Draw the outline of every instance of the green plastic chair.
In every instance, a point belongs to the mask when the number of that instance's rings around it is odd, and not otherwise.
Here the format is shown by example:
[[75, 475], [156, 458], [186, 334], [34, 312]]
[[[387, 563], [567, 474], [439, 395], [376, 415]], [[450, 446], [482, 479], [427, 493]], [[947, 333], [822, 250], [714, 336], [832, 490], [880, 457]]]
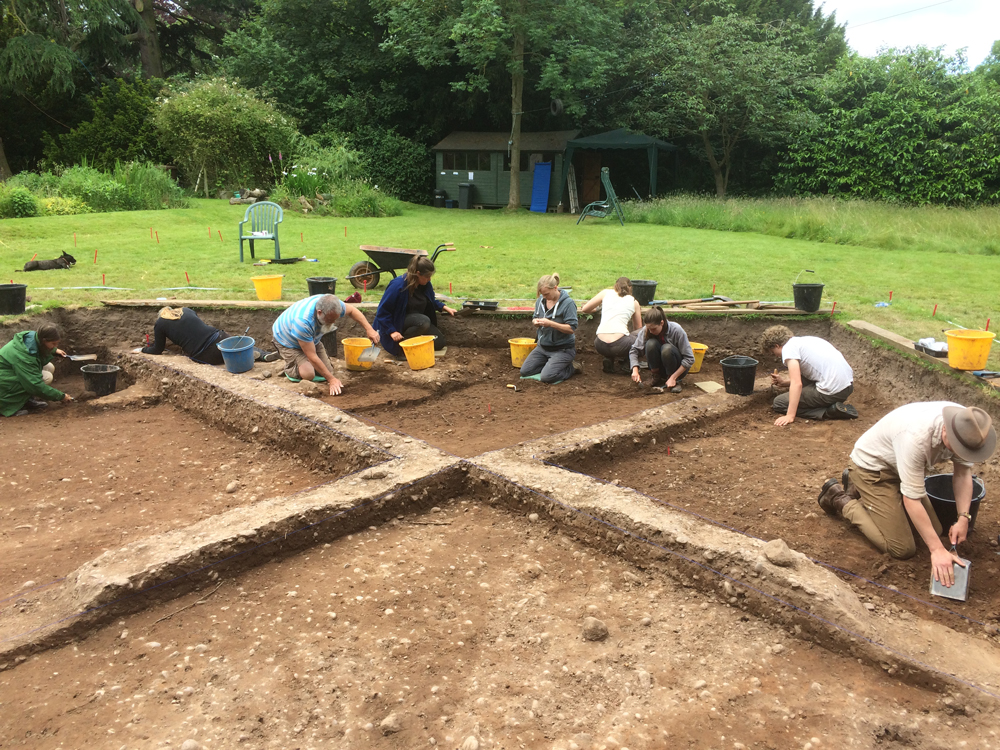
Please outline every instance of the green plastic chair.
[[[264, 201], [251, 204], [246, 211], [243, 221], [239, 223], [240, 245], [240, 262], [244, 262], [244, 253], [243, 246], [244, 240], [249, 240], [251, 259], [255, 258], [254, 249], [254, 241], [259, 240], [272, 240], [274, 244], [274, 256], [276, 260], [281, 259], [278, 233], [279, 225], [283, 219], [283, 210], [280, 205], [272, 202]], [[244, 233], [244, 225], [250, 224], [248, 233]]]
[[607, 198], [603, 201], [596, 201], [589, 204], [583, 208], [577, 222], [578, 225], [586, 216], [594, 216], [598, 218], [605, 218], [611, 214], [614, 213], [623, 227], [624, 225], [624, 216], [615, 192], [610, 180], [609, 170], [606, 166], [601, 169], [601, 180], [604, 187]]

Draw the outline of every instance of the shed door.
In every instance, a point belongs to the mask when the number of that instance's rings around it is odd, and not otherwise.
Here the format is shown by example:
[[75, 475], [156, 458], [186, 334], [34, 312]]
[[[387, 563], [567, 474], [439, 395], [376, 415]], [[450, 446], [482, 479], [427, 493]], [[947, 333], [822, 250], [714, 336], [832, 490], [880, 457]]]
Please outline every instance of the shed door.
[[600, 176], [601, 164], [600, 153], [595, 150], [582, 150], [581, 155], [582, 164], [581, 175], [581, 193], [580, 200], [583, 205], [600, 200], [601, 186]]

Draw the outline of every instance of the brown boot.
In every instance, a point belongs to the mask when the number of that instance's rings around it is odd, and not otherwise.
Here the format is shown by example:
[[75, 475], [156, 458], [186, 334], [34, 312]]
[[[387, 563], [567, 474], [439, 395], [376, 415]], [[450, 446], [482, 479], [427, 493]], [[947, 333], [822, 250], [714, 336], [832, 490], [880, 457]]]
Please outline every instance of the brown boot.
[[839, 516], [846, 505], [851, 499], [844, 490], [843, 486], [834, 479], [829, 479], [824, 484], [819, 495], [818, 500], [819, 505], [827, 514], [832, 515]]
[[849, 467], [843, 470], [841, 478], [841, 484], [843, 487], [846, 494], [853, 499], [860, 499], [860, 494], [853, 482], [850, 480], [849, 471]]

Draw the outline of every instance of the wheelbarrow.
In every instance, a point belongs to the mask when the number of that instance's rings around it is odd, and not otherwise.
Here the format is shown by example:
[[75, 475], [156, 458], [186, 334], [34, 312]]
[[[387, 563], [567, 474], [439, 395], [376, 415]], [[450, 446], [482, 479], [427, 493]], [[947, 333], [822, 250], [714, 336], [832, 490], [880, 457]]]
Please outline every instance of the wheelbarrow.
[[[347, 278], [356, 289], [370, 290], [375, 289], [380, 281], [380, 274], [388, 272], [394, 278], [398, 277], [396, 271], [407, 269], [412, 259], [416, 256], [428, 256], [425, 250], [395, 248], [382, 246], [360, 245], [360, 249], [368, 255], [370, 260], [357, 262], [351, 267]], [[430, 261], [434, 262], [441, 252], [450, 251], [455, 251], [454, 243], [449, 242], [437, 246]]]

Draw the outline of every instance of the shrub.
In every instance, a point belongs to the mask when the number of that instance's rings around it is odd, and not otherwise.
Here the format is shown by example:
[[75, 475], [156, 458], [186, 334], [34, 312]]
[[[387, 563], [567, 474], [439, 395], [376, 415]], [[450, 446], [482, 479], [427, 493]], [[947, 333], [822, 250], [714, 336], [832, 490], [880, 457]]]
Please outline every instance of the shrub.
[[88, 205], [78, 198], [55, 196], [40, 198], [41, 212], [45, 215], [74, 215], [92, 213], [93, 211]]
[[376, 189], [364, 181], [347, 181], [338, 186], [332, 194], [331, 199], [326, 207], [321, 207], [317, 212], [322, 214], [327, 213], [343, 217], [379, 217], [398, 216], [402, 214], [402, 204], [399, 200]]
[[55, 137], [45, 136], [45, 161], [54, 166], [78, 164], [84, 161], [103, 170], [112, 170], [116, 162], [141, 161], [163, 163], [167, 154], [157, 137], [154, 124], [157, 97], [162, 87], [161, 83], [154, 81], [116, 81], [103, 85], [98, 94], [87, 97], [93, 112], [91, 119], [78, 125], [69, 132]]
[[293, 124], [270, 105], [246, 89], [220, 78], [198, 81], [175, 89], [163, 98], [155, 119], [156, 128], [167, 151], [190, 183], [196, 188], [203, 187], [207, 198], [210, 186], [235, 189], [243, 185], [271, 185], [276, 175], [272, 168], [273, 160], [288, 152], [296, 134]]
[[369, 182], [383, 192], [409, 202], [427, 204], [431, 203], [434, 183], [434, 167], [432, 154], [426, 146], [400, 135], [393, 130], [373, 129], [356, 133], [351, 136], [351, 142], [364, 156], [359, 170]]
[[37, 216], [39, 212], [38, 201], [30, 191], [23, 187], [17, 186], [4, 190], [0, 194], [0, 217], [9, 218], [21, 218]]
[[360, 153], [349, 149], [343, 140], [325, 147], [317, 140], [304, 137], [299, 137], [294, 146], [294, 158], [288, 159], [293, 163], [282, 172], [281, 184], [285, 186], [289, 195], [297, 196], [301, 195], [311, 199], [318, 193], [331, 192], [334, 186], [350, 179], [358, 168], [361, 158]]
[[36, 173], [32, 172], [21, 172], [11, 177], [7, 183], [9, 187], [18, 186], [23, 187], [39, 197], [51, 197], [59, 194], [59, 177], [51, 172]]

